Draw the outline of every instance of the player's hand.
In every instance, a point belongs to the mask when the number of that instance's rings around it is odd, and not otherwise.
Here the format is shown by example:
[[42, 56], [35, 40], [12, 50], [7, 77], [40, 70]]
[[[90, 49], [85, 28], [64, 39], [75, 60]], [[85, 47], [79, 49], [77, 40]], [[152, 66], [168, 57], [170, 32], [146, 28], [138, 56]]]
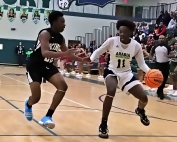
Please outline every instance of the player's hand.
[[64, 57], [69, 57], [73, 55], [76, 51], [76, 49], [69, 49], [65, 52], [64, 53]]
[[84, 59], [83, 57], [83, 62], [91, 62], [90, 57], [85, 57]]

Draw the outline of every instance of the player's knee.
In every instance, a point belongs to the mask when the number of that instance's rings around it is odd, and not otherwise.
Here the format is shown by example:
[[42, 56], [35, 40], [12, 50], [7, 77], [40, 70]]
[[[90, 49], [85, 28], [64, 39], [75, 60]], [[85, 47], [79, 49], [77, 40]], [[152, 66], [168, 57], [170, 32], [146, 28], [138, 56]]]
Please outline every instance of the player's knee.
[[59, 83], [58, 86], [58, 90], [67, 91], [68, 87], [68, 86], [65, 81], [63, 81]]
[[111, 96], [114, 96], [116, 92], [116, 88], [112, 87], [108, 87], [110, 88], [107, 88], [107, 94]]
[[148, 99], [147, 95], [143, 95], [140, 100], [142, 103], [148, 103]]

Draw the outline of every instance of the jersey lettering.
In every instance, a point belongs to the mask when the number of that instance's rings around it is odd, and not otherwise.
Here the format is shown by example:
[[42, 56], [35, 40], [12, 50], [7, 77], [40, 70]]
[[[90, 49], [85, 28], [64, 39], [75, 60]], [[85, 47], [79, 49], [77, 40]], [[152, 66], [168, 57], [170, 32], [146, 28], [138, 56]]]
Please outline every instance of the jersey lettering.
[[118, 59], [118, 63], [117, 68], [124, 68], [125, 66], [125, 59]]
[[48, 57], [44, 58], [44, 61], [48, 63], [53, 63], [54, 59], [55, 58], [46, 58]]

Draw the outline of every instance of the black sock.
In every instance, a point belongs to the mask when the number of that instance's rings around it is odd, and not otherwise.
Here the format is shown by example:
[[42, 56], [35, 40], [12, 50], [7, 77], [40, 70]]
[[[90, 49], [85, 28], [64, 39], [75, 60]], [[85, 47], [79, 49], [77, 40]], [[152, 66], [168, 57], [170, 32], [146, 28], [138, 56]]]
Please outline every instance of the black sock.
[[46, 115], [47, 116], [52, 117], [52, 116], [54, 112], [54, 110], [49, 109]]
[[101, 124], [106, 125], [107, 125], [107, 120], [109, 119], [103, 118], [102, 117], [102, 121]]
[[27, 107], [29, 108], [33, 107], [32, 106], [28, 104], [28, 101], [27, 103]]

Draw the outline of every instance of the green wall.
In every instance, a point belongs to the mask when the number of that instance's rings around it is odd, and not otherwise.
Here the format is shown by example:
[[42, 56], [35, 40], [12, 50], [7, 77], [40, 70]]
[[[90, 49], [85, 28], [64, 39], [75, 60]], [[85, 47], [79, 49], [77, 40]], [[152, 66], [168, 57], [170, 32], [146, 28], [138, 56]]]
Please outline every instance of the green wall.
[[[35, 41], [20, 40], [8, 39], [0, 39], [0, 44], [3, 44], [3, 50], [0, 50], [0, 64], [4, 63], [11, 64], [17, 64], [17, 57], [15, 51], [16, 46], [20, 43], [18, 42], [22, 42], [22, 43], [25, 48], [25, 52], [26, 51], [30, 48], [34, 49], [34, 47]], [[25, 56], [24, 57], [25, 59]]]

